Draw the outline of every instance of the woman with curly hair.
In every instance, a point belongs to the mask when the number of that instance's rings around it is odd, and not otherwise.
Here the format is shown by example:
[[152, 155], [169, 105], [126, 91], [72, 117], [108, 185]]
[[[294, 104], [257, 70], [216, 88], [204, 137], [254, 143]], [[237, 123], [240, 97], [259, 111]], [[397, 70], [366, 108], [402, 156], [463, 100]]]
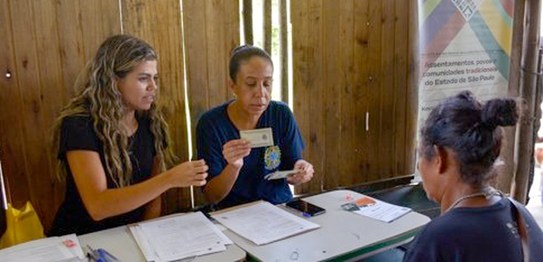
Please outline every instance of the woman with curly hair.
[[173, 159], [166, 122], [156, 104], [158, 91], [157, 55], [151, 46], [140, 39], [127, 35], [115, 35], [107, 39], [99, 48], [96, 55], [79, 76], [76, 82], [77, 94], [62, 111], [56, 123], [54, 141], [61, 172], [60, 178], [66, 180], [65, 199], [58, 210], [49, 235], [60, 235], [72, 233], [82, 234], [136, 222], [159, 216], [161, 208], [160, 194], [171, 188], [205, 185], [208, 167], [203, 160], [184, 162], [166, 171], [166, 166], [172, 163]]

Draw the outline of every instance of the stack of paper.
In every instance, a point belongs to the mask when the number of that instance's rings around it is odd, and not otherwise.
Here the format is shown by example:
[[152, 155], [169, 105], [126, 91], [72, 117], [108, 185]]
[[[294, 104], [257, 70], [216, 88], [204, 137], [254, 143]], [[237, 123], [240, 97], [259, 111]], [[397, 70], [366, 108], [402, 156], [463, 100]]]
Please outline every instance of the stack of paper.
[[395, 205], [372, 198], [365, 196], [356, 200], [352, 203], [355, 208], [354, 210], [349, 210], [357, 214], [370, 217], [375, 219], [389, 223], [412, 211], [410, 208]]
[[52, 261], [83, 261], [84, 255], [78, 239], [75, 234], [58, 237], [52, 237], [35, 240], [0, 250], [0, 261], [30, 261], [28, 262], [37, 261], [43, 262]]
[[170, 261], [218, 252], [226, 250], [226, 245], [233, 243], [227, 237], [200, 212], [195, 213], [184, 214], [136, 224], [129, 227], [135, 239], [147, 261]]
[[301, 218], [267, 202], [259, 201], [244, 206], [231, 208], [213, 213], [212, 217], [234, 232], [258, 245], [266, 244], [313, 229], [319, 228], [320, 226]]

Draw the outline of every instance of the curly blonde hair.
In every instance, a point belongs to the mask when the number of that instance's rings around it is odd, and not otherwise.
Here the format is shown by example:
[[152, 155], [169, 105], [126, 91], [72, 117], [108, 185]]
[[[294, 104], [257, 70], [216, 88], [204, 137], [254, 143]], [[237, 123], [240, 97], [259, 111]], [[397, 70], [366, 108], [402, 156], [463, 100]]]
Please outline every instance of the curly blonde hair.
[[[62, 110], [55, 123], [53, 140], [54, 152], [58, 152], [60, 140], [61, 124], [66, 117], [73, 116], [87, 116], [91, 118], [94, 130], [103, 145], [103, 152], [105, 160], [105, 170], [108, 176], [113, 180], [117, 187], [122, 187], [130, 184], [132, 176], [132, 165], [128, 150], [128, 137], [121, 127], [121, 120], [125, 108], [122, 101], [120, 92], [117, 85], [118, 79], [122, 79], [138, 65], [143, 62], [157, 60], [157, 54], [149, 44], [142, 40], [132, 36], [123, 34], [112, 36], [105, 40], [99, 48], [94, 59], [90, 61], [79, 75], [75, 84], [76, 94]], [[136, 118], [145, 116], [150, 119], [151, 131], [154, 136], [154, 147], [159, 159], [160, 170], [163, 171], [176, 160], [171, 150], [168, 126], [160, 110], [154, 102], [149, 110], [136, 112]], [[65, 164], [59, 159], [59, 167], [58, 178], [63, 180], [66, 175]], [[154, 98], [158, 101], [158, 89]]]

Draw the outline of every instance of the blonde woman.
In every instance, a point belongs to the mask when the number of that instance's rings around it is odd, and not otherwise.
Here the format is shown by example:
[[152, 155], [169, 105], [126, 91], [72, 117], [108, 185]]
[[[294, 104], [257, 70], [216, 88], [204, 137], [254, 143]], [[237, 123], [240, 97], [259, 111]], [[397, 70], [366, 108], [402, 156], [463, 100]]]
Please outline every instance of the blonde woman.
[[94, 59], [89, 63], [76, 82], [77, 94], [62, 111], [55, 129], [55, 144], [66, 184], [65, 199], [58, 210], [49, 235], [60, 235], [72, 233], [83, 234], [139, 221], [159, 216], [161, 208], [160, 195], [168, 189], [177, 187], [200, 186], [205, 185], [208, 167], [203, 160], [184, 162], [166, 171], [166, 164], [171, 161], [173, 156], [170, 150], [166, 123], [156, 105], [158, 90], [157, 55], [151, 46], [144, 41], [128, 35], [116, 35], [109, 38], [100, 46]]

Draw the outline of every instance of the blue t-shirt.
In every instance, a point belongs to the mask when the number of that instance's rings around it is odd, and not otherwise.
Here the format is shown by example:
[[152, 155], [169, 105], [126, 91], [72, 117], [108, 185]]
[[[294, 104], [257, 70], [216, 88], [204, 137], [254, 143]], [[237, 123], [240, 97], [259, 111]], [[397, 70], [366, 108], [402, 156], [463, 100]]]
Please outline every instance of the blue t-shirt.
[[[517, 261], [521, 262], [521, 241], [518, 234], [512, 204], [506, 197], [492, 206], [477, 208], [455, 208], [430, 222], [419, 234], [405, 256], [403, 261], [503, 261], [512, 262]], [[543, 257], [543, 233], [533, 218], [524, 207], [521, 212], [527, 224], [528, 231], [531, 261], [541, 261]]]
[[[269, 105], [258, 121], [256, 128], [272, 128], [274, 146], [251, 149], [250, 155], [244, 158], [244, 162], [237, 179], [228, 195], [216, 205], [219, 209], [262, 199], [274, 204], [285, 203], [293, 198], [286, 179], [270, 180], [265, 180], [264, 176], [277, 170], [292, 170], [296, 161], [300, 159], [304, 144], [294, 117], [287, 105], [281, 102], [271, 101]], [[204, 159], [209, 167], [208, 176], [208, 181], [219, 175], [228, 164], [222, 153], [223, 146], [226, 142], [240, 138], [239, 131], [230, 119], [227, 113], [227, 108], [231, 101], [210, 110], [202, 115], [196, 126], [198, 158]]]

